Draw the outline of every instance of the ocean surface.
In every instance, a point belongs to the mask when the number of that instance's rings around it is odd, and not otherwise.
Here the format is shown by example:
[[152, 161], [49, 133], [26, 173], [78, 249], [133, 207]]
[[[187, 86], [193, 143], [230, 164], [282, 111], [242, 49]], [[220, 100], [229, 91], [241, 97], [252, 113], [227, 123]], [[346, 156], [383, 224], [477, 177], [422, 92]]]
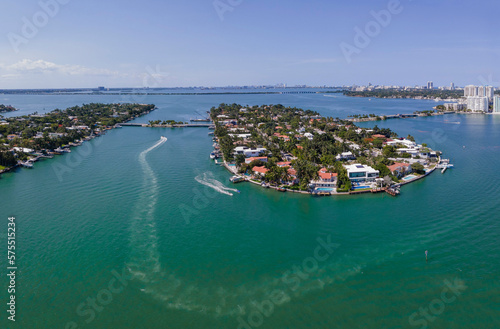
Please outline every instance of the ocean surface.
[[[500, 128], [500, 115], [447, 115], [434, 117], [384, 121], [377, 123], [444, 152], [456, 167], [403, 187], [401, 197], [394, 198], [386, 194], [322, 198], [264, 190], [252, 184], [229, 184], [229, 173], [209, 159], [212, 141], [206, 128], [167, 129], [126, 127], [112, 131], [75, 149], [72, 153], [36, 163], [34, 170], [21, 169], [0, 178], [1, 299], [3, 307], [0, 328], [121, 328], [126, 329], [247, 328], [500, 328]], [[246, 95], [133, 96], [99, 95], [0, 95], [0, 102], [20, 108], [19, 115], [94, 102], [135, 102], [156, 104], [159, 108], [136, 122], [160, 119], [185, 120], [198, 117], [221, 102], [246, 105], [281, 104], [315, 110], [323, 115], [344, 118], [350, 114], [395, 114], [430, 109], [438, 103], [431, 101], [348, 98], [338, 94]], [[16, 323], [7, 321], [7, 217], [16, 216], [17, 228]], [[369, 128], [376, 123], [358, 124]]]

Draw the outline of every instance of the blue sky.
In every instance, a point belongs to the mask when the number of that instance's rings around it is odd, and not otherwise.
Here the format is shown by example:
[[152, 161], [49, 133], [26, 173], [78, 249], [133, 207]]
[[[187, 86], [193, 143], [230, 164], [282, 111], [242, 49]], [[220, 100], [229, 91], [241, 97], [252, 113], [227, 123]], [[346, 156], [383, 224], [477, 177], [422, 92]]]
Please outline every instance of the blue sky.
[[[145, 87], [255, 85], [280, 83], [317, 85], [372, 84], [422, 85], [431, 80], [437, 85], [491, 84], [500, 87], [500, 69], [498, 63], [500, 56], [499, 1], [427, 0], [346, 1], [244, 0], [217, 0], [221, 10], [217, 11], [212, 0], [171, 1], [165, 0], [122, 1], [68, 0], [22, 0], [0, 2], [0, 88], [68, 88], [104, 86], [111, 87]], [[372, 12], [388, 11], [389, 6], [393, 12], [384, 24], [376, 23]], [[355, 43], [356, 27], [363, 31], [371, 27], [367, 43]], [[51, 12], [43, 9], [40, 3], [57, 3], [59, 8]], [[348, 45], [357, 48], [347, 56], [343, 53], [341, 45]], [[25, 27], [35, 23], [36, 32]]]

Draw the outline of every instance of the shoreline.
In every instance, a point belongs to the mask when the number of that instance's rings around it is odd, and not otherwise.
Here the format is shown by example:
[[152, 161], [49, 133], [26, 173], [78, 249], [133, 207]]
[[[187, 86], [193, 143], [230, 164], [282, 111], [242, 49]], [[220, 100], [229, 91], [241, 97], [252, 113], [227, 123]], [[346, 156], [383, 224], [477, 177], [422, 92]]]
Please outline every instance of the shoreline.
[[[217, 109], [213, 109], [209, 116], [216, 126], [216, 132], [222, 133], [216, 135], [212, 138], [214, 150], [211, 154], [211, 159], [223, 159], [221, 160], [215, 160], [217, 165], [223, 165], [228, 172], [234, 176], [230, 180], [233, 184], [241, 182], [249, 182], [260, 186], [265, 189], [269, 188], [279, 192], [288, 192], [318, 196], [327, 196], [350, 195], [369, 193], [378, 193], [385, 192], [393, 196], [399, 195], [401, 187], [408, 184], [424, 178], [428, 176], [434, 172], [436, 168], [442, 165], [440, 156], [436, 157], [435, 153], [424, 144], [425, 152], [424, 162], [415, 159], [420, 159], [420, 157], [409, 157], [415, 161], [408, 161], [407, 157], [393, 156], [397, 159], [387, 159], [392, 161], [386, 164], [377, 163], [371, 164], [371, 166], [378, 165], [377, 176], [366, 175], [366, 179], [356, 179], [362, 176], [347, 176], [350, 170], [356, 172], [356, 168], [360, 167], [355, 158], [347, 162], [337, 159], [335, 162], [335, 168], [340, 163], [340, 168], [333, 171], [333, 164], [321, 162], [314, 162], [310, 164], [317, 169], [324, 167], [329, 169], [322, 169], [318, 171], [319, 177], [322, 174], [335, 173], [329, 178], [320, 178], [312, 176], [301, 176], [299, 188], [299, 179], [294, 172], [286, 178], [280, 178], [276, 179], [276, 175], [281, 175], [274, 172], [276, 164], [266, 165], [269, 156], [273, 156], [265, 150], [270, 146], [266, 143], [276, 143], [277, 139], [273, 142], [272, 140], [273, 136], [286, 137], [283, 133], [285, 125], [289, 131], [291, 128], [287, 122], [278, 122], [272, 123], [271, 131], [264, 134], [263, 129], [250, 130], [256, 122], [254, 121], [250, 129], [244, 124], [240, 126], [240, 122], [246, 122], [252, 120], [252, 115], [261, 119], [261, 110], [269, 110], [268, 106], [264, 105], [258, 107], [254, 106], [252, 113], [257, 113], [245, 116], [247, 109], [241, 109], [235, 113], [239, 105], [229, 105], [223, 104]], [[241, 141], [237, 144], [227, 131], [228, 127], [232, 127], [231, 129], [247, 130], [243, 137], [247, 138], [252, 133], [258, 132], [257, 139], [260, 135], [261, 140], [256, 149], [251, 148], [248, 156], [241, 148], [236, 151], [228, 145], [241, 145]], [[289, 154], [285, 154], [283, 149], [278, 149], [282, 155], [273, 155], [278, 158], [272, 161], [285, 161], [277, 167], [291, 168], [295, 172], [294, 166], [288, 162], [288, 167], [285, 163], [291, 159], [287, 157], [295, 156], [294, 159], [303, 155], [293, 152]], [[398, 145], [396, 140], [391, 140], [388, 136], [387, 140], [394, 144], [388, 144], [384, 147], [392, 147], [392, 152], [396, 151], [395, 144], [403, 151], [399, 155], [408, 152], [404, 146], [411, 142], [401, 137], [402, 142]], [[308, 127], [306, 122], [311, 123], [322, 120], [329, 122], [330, 118], [322, 118], [317, 112], [315, 118], [310, 120], [310, 115], [299, 124]], [[227, 152], [240, 156], [245, 155], [247, 165], [241, 163], [243, 157], [239, 159], [241, 165], [237, 165], [234, 157], [226, 157]], [[330, 130], [329, 134], [333, 134], [333, 141], [345, 143], [345, 140], [339, 137]], [[402, 162], [410, 170], [400, 169], [404, 167], [398, 167], [391, 169], [390, 165], [395, 165]], [[350, 120], [345, 120], [332, 124], [338, 126], [347, 125]], [[431, 115], [427, 112], [419, 116], [427, 116], [443, 115], [446, 113], [434, 113]], [[382, 156], [382, 147], [377, 147], [374, 152]], [[274, 130], [279, 128], [282, 132], [271, 135]], [[413, 143], [416, 147], [417, 152], [423, 146]], [[376, 171], [367, 164], [367, 171]], [[228, 106], [231, 110], [234, 106], [236, 110], [229, 114]], [[416, 163], [422, 168], [420, 170], [415, 164], [415, 168], [409, 167]], [[255, 154], [260, 150], [264, 151], [261, 156]], [[293, 129], [292, 132], [287, 132], [284, 134], [297, 134]], [[418, 117], [417, 113], [405, 117]], [[374, 145], [364, 146], [371, 150]], [[286, 115], [285, 112], [278, 112], [278, 115]], [[268, 172], [271, 172], [273, 176], [266, 177]], [[309, 140], [312, 140], [312, 134], [309, 133]], [[366, 135], [362, 131], [357, 133], [366, 136]], [[233, 115], [233, 119], [228, 119], [229, 115]], [[297, 149], [303, 149], [296, 143]], [[263, 159], [262, 162], [255, 162], [261, 159]], [[434, 153], [434, 158], [429, 154]], [[401, 117], [401, 114], [393, 118]], [[390, 181], [387, 181], [387, 177], [390, 177]], [[357, 154], [356, 157], [364, 156]], [[241, 175], [240, 170], [245, 172]], [[221, 111], [225, 115], [220, 115]], [[303, 133], [305, 128], [301, 128]], [[324, 135], [326, 132], [320, 131]], [[345, 152], [351, 154], [352, 157], [352, 152]], [[272, 114], [277, 116], [276, 112]], [[376, 138], [380, 136], [375, 134]], [[250, 138], [247, 142], [251, 142]], [[375, 121], [372, 116], [372, 121]]]
[[[32, 149], [32, 152], [24, 153], [28, 155], [28, 160], [18, 160], [16, 164], [1, 170], [0, 171], [0, 179], [3, 174], [13, 172], [17, 169], [23, 167], [27, 167], [27, 169], [34, 169], [33, 164], [43, 159], [50, 159], [57, 155], [61, 155], [71, 152], [70, 148], [75, 147], [75, 148], [80, 146], [84, 143], [105, 135], [107, 131], [123, 127], [120, 125], [141, 117], [148, 114], [157, 109], [153, 104], [152, 108], [141, 113], [133, 116], [120, 123], [117, 123], [112, 126], [102, 126], [99, 131], [94, 131], [92, 130], [90, 135], [84, 136], [81, 137], [58, 147], [54, 149]], [[138, 104], [137, 105], [146, 106], [149, 104]]]
[[[379, 189], [381, 188], [375, 188], [367, 190], [359, 191], [353, 190], [349, 192], [339, 192], [333, 191], [326, 194], [319, 195], [312, 192], [313, 191], [308, 191], [294, 190], [285, 188], [284, 187], [285, 191], [281, 191], [277, 190], [281, 187], [275, 186], [262, 187], [262, 183], [256, 182], [243, 175], [239, 174], [231, 169], [225, 161], [224, 161], [223, 165], [226, 169], [228, 171], [235, 176], [243, 178], [244, 182], [248, 182], [257, 185], [263, 189], [272, 189], [276, 192], [289, 192], [301, 194], [307, 194], [313, 196], [340, 196], [357, 195], [370, 193], [373, 194], [378, 193], [385, 192], [387, 188]], [[399, 187], [421, 180], [426, 177], [431, 175], [437, 169], [437, 165], [424, 174], [416, 177], [416, 178], [407, 181], [399, 182], [392, 186]]]

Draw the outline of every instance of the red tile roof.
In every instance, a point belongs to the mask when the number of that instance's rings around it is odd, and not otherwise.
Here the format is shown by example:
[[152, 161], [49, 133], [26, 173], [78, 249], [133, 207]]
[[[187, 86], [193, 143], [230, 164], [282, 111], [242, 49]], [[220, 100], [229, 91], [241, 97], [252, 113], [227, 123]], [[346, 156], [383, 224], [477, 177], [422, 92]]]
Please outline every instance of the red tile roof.
[[247, 158], [246, 161], [251, 162], [257, 160], [266, 160], [269, 158], [265, 157], [249, 157], [251, 158]]
[[318, 172], [319, 177], [324, 180], [330, 180], [334, 177], [336, 177], [339, 175], [336, 173], [331, 173], [325, 168], [321, 168]]
[[279, 167], [283, 167], [292, 165], [291, 164], [291, 162], [278, 162], [277, 165]]
[[411, 164], [403, 163], [395, 163], [394, 165], [388, 166], [389, 170], [392, 172], [399, 170], [403, 168], [406, 170], [407, 170], [410, 165]]
[[262, 174], [266, 174], [269, 170], [262, 166], [261, 167], [257, 166], [253, 167], [252, 170], [253, 172], [257, 172]]

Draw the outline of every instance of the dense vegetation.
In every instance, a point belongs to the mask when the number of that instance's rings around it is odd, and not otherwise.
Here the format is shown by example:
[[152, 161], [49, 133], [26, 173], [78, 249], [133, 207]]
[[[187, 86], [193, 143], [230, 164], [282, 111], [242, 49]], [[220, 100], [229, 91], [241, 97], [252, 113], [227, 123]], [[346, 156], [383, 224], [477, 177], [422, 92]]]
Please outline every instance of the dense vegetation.
[[13, 151], [13, 147], [27, 148], [42, 152], [52, 150], [92, 135], [96, 135], [118, 123], [125, 122], [144, 114], [154, 109], [155, 105], [121, 104], [96, 104], [92, 103], [61, 110], [57, 109], [47, 114], [39, 115], [37, 113], [27, 116], [7, 118], [5, 124], [0, 125], [0, 165], [7, 167], [14, 165], [16, 158], [21, 159], [26, 158], [25, 153]]
[[[344, 152], [351, 152], [356, 158], [357, 162], [371, 166], [375, 169], [380, 171], [382, 177], [389, 176], [396, 180], [386, 166], [394, 163], [388, 158], [395, 157], [405, 157], [396, 153], [396, 148], [392, 146], [383, 147], [384, 140], [372, 136], [379, 135], [389, 138], [396, 138], [397, 134], [389, 129], [376, 126], [371, 130], [360, 129], [351, 122], [337, 118], [321, 117], [317, 112], [279, 105], [244, 107], [237, 104], [222, 104], [211, 109], [211, 117], [216, 124], [215, 135], [219, 141], [220, 148], [226, 162], [235, 162], [241, 173], [247, 172], [256, 166], [264, 166], [268, 170], [262, 181], [278, 184], [289, 179], [290, 173], [285, 169], [276, 164], [291, 158], [291, 167], [295, 170], [300, 189], [307, 189], [309, 182], [318, 179], [318, 169], [324, 168], [333, 173], [337, 173], [337, 186], [340, 191], [350, 191], [351, 183], [343, 166], [344, 161], [340, 161], [335, 157]], [[263, 163], [257, 160], [245, 165], [245, 156], [241, 155], [234, 156], [234, 148], [240, 145], [244, 145], [251, 148], [262, 147], [267, 149], [268, 163]], [[237, 134], [250, 134], [250, 138], [243, 139]], [[411, 136], [407, 136], [411, 140], [415, 139]]]
[[9, 112], [16, 111], [17, 109], [9, 105], [0, 104], [0, 113], [4, 113]]
[[345, 91], [343, 95], [354, 97], [362, 97], [385, 98], [417, 98], [434, 99], [438, 98], [445, 99], [458, 99], [463, 97], [463, 90], [448, 90], [426, 89], [401, 90], [399, 89], [378, 89], [371, 91]]

